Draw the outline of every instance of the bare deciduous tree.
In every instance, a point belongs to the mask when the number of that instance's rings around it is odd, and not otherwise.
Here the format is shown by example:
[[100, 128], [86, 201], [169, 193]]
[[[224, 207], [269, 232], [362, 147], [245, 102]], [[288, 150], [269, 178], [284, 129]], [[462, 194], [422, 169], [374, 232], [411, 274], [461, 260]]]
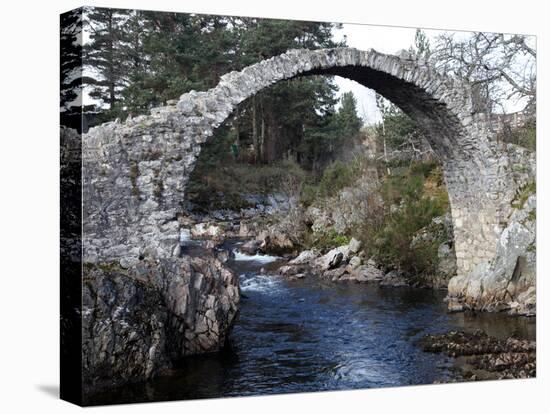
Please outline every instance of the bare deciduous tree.
[[451, 33], [445, 33], [437, 37], [436, 41], [429, 58], [436, 68], [443, 72], [468, 81], [474, 86], [474, 96], [476, 108], [489, 114], [496, 112], [506, 112], [506, 108], [510, 101], [515, 102], [525, 102], [525, 110], [534, 114], [536, 94], [536, 51], [534, 47], [534, 38], [530, 36], [475, 32], [465, 38], [463, 34]]

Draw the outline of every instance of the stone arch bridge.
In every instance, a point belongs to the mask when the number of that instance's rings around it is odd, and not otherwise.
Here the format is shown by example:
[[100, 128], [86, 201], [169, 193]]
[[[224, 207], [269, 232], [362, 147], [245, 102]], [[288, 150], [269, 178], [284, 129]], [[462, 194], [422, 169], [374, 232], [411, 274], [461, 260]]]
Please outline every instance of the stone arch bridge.
[[[517, 149], [511, 153], [507, 147], [495, 141], [484, 114], [475, 112], [470, 85], [443, 76], [422, 61], [403, 53], [399, 56], [381, 54], [373, 50], [364, 51], [348, 48], [315, 50], [294, 50], [260, 62], [242, 70], [224, 75], [216, 87], [204, 92], [192, 91], [181, 96], [177, 104], [153, 109], [150, 115], [136, 117], [122, 122], [110, 122], [92, 129], [83, 136], [83, 249], [85, 262], [118, 261], [124, 267], [132, 267], [144, 257], [171, 258], [177, 254], [179, 227], [176, 217], [182, 208], [187, 183], [203, 144], [242, 101], [279, 81], [307, 75], [338, 75], [355, 81], [376, 91], [397, 105], [423, 129], [434, 151], [441, 160], [451, 203], [458, 271], [451, 293], [460, 298], [477, 295], [472, 301], [477, 301], [489, 291], [472, 274], [483, 274], [494, 265], [499, 249], [499, 242], [513, 212], [511, 205], [518, 189], [530, 179], [534, 170], [533, 158], [527, 172], [513, 167], [530, 156], [524, 151]], [[503, 295], [503, 281], [499, 286], [498, 295]]]

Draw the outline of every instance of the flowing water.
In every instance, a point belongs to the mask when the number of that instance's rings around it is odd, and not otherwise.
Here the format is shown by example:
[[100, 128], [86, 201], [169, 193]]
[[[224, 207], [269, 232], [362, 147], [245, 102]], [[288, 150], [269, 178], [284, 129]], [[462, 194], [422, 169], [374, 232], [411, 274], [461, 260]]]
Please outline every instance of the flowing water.
[[275, 270], [282, 262], [275, 257], [258, 255], [250, 256], [238, 252], [232, 243], [225, 247], [237, 252], [227, 263], [240, 277], [242, 296], [240, 313], [230, 336], [228, 347], [222, 353], [186, 358], [172, 375], [144, 383], [126, 386], [98, 396], [98, 403], [203, 398], [381, 387], [425, 384], [450, 380], [457, 376], [453, 359], [443, 355], [423, 352], [416, 342], [425, 334], [446, 332], [453, 329], [471, 330], [482, 329], [490, 335], [501, 337], [514, 336], [535, 339], [535, 319], [514, 317], [498, 314], [447, 314], [443, 293], [427, 289], [384, 287], [363, 284], [323, 282], [314, 277], [298, 280], [289, 280], [277, 275]]

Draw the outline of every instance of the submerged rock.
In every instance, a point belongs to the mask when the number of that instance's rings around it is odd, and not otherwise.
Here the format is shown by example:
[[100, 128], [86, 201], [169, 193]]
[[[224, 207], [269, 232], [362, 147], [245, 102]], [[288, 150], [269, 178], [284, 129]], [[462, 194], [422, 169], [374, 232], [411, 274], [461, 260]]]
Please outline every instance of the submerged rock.
[[261, 243], [261, 241], [254, 239], [252, 239], [242, 244], [239, 248], [242, 252], [248, 254], [253, 255], [257, 254], [260, 249]]
[[453, 331], [444, 334], [428, 335], [421, 339], [420, 344], [425, 352], [441, 352], [453, 357], [464, 357], [465, 359], [462, 370], [465, 379], [495, 379], [536, 377], [536, 342], [530, 340], [511, 338], [504, 340], [489, 336], [482, 331], [478, 330], [472, 333]]
[[407, 280], [403, 274], [395, 270], [393, 270], [384, 275], [383, 279], [380, 281], [380, 285], [385, 286], [399, 287], [404, 286], [408, 286], [409, 284]]

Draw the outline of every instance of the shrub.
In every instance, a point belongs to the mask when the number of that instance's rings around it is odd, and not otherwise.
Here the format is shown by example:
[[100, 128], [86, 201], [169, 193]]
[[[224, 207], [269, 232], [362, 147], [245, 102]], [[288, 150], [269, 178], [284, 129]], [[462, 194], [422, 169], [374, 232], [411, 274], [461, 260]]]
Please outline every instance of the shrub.
[[356, 169], [354, 164], [345, 164], [340, 160], [334, 162], [325, 169], [319, 183], [319, 195], [322, 197], [329, 197], [335, 195], [340, 190], [348, 186], [352, 185], [356, 176]]
[[326, 167], [317, 183], [307, 182], [303, 183], [300, 190], [300, 200], [303, 205], [307, 207], [320, 198], [327, 198], [335, 195], [344, 188], [352, 185], [360, 178], [366, 167], [366, 160], [362, 157], [357, 157], [349, 162], [344, 162], [339, 160], [335, 161]]
[[514, 129], [508, 128], [504, 129], [499, 135], [498, 139], [506, 142], [515, 144], [526, 148], [532, 151], [536, 151], [536, 119], [529, 119], [525, 124], [520, 127]]
[[413, 276], [432, 273], [437, 263], [437, 250], [439, 245], [443, 240], [436, 239], [423, 241], [411, 246], [412, 240], [419, 231], [429, 225], [433, 218], [445, 214], [448, 210], [449, 204], [447, 192], [444, 183], [441, 168], [435, 163], [416, 163], [400, 173], [386, 177], [381, 187], [381, 193], [385, 201], [384, 211], [373, 214], [369, 213], [369, 220], [362, 225], [358, 231], [357, 237], [363, 241], [365, 250], [369, 256], [374, 257], [377, 262], [388, 269], [397, 267]]
[[522, 209], [530, 195], [536, 193], [536, 182], [532, 181], [519, 188], [511, 204], [513, 208], [518, 209]]
[[336, 247], [348, 244], [351, 239], [349, 236], [337, 233], [334, 229], [331, 229], [326, 232], [320, 233], [309, 233], [304, 243], [308, 248], [315, 248], [319, 249], [323, 251], [329, 250]]
[[258, 194], [283, 193], [289, 196], [297, 196], [300, 192], [301, 185], [306, 180], [307, 174], [297, 163], [289, 160], [284, 160], [268, 165], [259, 164], [255, 165], [243, 163], [227, 162], [214, 168], [196, 168], [188, 186], [189, 200], [205, 208], [221, 208], [238, 209], [252, 206], [242, 197], [251, 194]]

